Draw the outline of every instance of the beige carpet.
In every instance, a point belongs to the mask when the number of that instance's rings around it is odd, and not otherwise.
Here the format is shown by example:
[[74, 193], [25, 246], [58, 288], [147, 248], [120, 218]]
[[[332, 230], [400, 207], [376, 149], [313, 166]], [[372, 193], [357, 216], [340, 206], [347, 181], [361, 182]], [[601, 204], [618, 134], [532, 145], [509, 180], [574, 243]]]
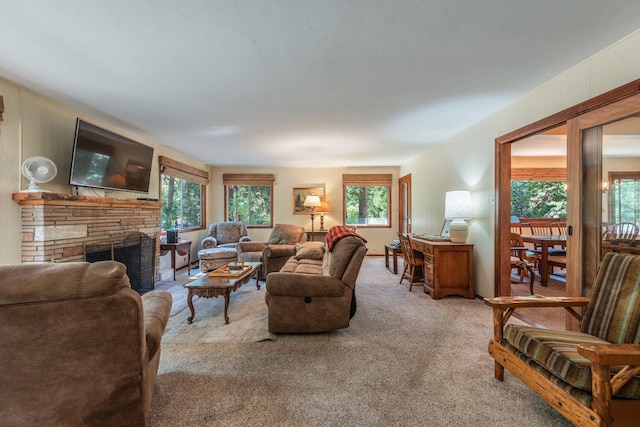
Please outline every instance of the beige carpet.
[[[226, 343], [257, 342], [274, 338], [275, 336], [269, 333], [267, 327], [267, 307], [264, 301], [264, 285], [257, 291], [255, 283], [253, 279], [231, 294], [228, 315], [230, 319], [230, 324], [224, 324], [224, 298], [220, 296], [216, 298], [194, 298], [195, 317], [192, 324], [187, 323], [187, 319], [191, 314], [187, 306], [187, 290], [180, 285], [167, 289], [179, 297], [178, 304], [184, 304], [184, 307], [175, 314], [171, 316], [163, 337], [163, 343], [173, 344], [178, 343], [188, 344], [209, 343]], [[174, 306], [176, 305], [174, 295]]]
[[[165, 337], [149, 422], [150, 426], [419, 426], [570, 426], [567, 422], [512, 375], [506, 372], [504, 383], [493, 379], [493, 362], [487, 351], [487, 344], [492, 334], [491, 311], [481, 301], [452, 297], [434, 301], [418, 287], [409, 293], [407, 283], [398, 284], [399, 277], [385, 270], [382, 257], [365, 258], [357, 289], [358, 309], [349, 328], [329, 333], [306, 335], [278, 335], [276, 339], [257, 342], [193, 342], [194, 332], [183, 333], [184, 341], [176, 342], [187, 322], [178, 322]], [[187, 326], [209, 325], [205, 329], [225, 331], [242, 319], [241, 306], [263, 305], [264, 290], [257, 291], [252, 284], [242, 287], [242, 300], [232, 300], [230, 310], [231, 324], [224, 326], [213, 312], [205, 316], [205, 309], [196, 312], [196, 323]], [[206, 300], [221, 306], [222, 300], [218, 299]], [[171, 318], [174, 323], [184, 311]]]

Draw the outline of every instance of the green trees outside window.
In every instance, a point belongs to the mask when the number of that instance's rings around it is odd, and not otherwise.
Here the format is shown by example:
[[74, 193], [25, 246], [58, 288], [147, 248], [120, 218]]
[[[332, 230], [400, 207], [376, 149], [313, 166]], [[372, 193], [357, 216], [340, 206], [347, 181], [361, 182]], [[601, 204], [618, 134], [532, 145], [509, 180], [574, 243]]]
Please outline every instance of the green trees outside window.
[[345, 185], [346, 225], [373, 226], [390, 226], [389, 209], [389, 188], [385, 186], [371, 185], [373, 186], [357, 186]]
[[186, 180], [167, 175], [161, 174], [161, 200], [164, 204], [161, 211], [162, 230], [175, 229], [186, 229], [202, 227], [202, 185]]
[[615, 224], [625, 222], [635, 223], [636, 224], [640, 223], [640, 174], [632, 172], [613, 172], [611, 178], [609, 195], [610, 193], [609, 224]]
[[245, 223], [248, 226], [272, 226], [272, 220], [271, 216], [272, 210], [272, 186], [264, 185], [226, 185], [227, 208], [226, 217], [226, 221], [237, 221]]
[[567, 205], [566, 182], [557, 181], [553, 182], [545, 181], [511, 181], [511, 215], [523, 218], [566, 218], [567, 210]]

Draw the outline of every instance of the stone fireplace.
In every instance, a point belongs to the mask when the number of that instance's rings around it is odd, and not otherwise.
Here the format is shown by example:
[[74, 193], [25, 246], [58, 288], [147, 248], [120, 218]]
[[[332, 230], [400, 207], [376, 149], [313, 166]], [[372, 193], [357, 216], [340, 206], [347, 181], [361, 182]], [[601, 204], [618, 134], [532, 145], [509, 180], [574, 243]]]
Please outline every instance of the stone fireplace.
[[[22, 206], [22, 262], [52, 262], [93, 261], [104, 259], [127, 260], [126, 264], [133, 288], [142, 292], [153, 289], [153, 283], [159, 279], [159, 258], [160, 254], [159, 235], [161, 228], [161, 202], [127, 199], [118, 199], [37, 192], [39, 193], [14, 193], [12, 198]], [[139, 253], [142, 247], [149, 247], [150, 244], [152, 257], [146, 257]], [[145, 272], [151, 275], [151, 284], [139, 276]]]

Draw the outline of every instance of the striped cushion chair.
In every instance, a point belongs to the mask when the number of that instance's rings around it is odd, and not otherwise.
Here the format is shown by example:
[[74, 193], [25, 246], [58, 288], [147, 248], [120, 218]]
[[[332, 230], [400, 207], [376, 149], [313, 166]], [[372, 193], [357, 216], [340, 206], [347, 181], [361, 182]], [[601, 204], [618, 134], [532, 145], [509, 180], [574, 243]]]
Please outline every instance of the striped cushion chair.
[[[581, 321], [579, 331], [559, 331], [512, 324], [501, 324], [502, 334], [498, 334], [490, 344], [490, 351], [496, 360], [496, 378], [501, 379], [505, 367], [520, 377], [534, 376], [544, 378], [546, 382], [532, 381], [536, 386], [532, 388], [537, 392], [576, 425], [612, 425], [614, 420], [618, 426], [618, 419], [611, 414], [612, 407], [617, 405], [616, 401], [626, 402], [624, 412], [636, 414], [633, 422], [640, 422], [640, 344], [640, 300], [640, 256], [608, 253], [600, 266], [592, 292]], [[602, 355], [594, 355], [590, 349], [608, 349], [608, 354], [616, 348], [610, 344], [624, 345], [619, 347], [630, 351], [616, 359], [594, 380], [593, 366], [606, 365]], [[580, 413], [580, 408], [567, 410], [573, 413], [568, 416], [560, 409], [578, 403], [590, 410], [598, 406], [605, 406], [603, 414]], [[604, 403], [595, 401], [595, 395], [610, 387]], [[506, 313], [508, 309], [498, 297], [498, 305], [486, 302], [494, 307], [494, 320], [496, 307], [500, 307], [499, 312]], [[572, 398], [562, 402], [557, 398], [559, 390]], [[513, 312], [521, 299], [510, 299]], [[539, 302], [548, 306], [554, 305], [548, 299], [540, 298]], [[549, 389], [538, 387], [550, 382]], [[513, 362], [513, 367], [505, 359]]]

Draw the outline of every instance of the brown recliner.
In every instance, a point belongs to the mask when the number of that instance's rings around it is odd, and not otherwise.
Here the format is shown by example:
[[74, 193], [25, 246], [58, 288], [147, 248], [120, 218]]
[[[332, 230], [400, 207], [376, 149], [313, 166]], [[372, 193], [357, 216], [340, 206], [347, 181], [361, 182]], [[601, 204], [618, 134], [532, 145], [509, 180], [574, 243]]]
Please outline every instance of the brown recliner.
[[159, 363], [161, 339], [168, 320], [172, 302], [170, 293], [163, 291], [151, 291], [142, 296], [131, 289], [124, 265], [113, 260], [93, 263], [25, 264], [0, 266], [0, 410], [0, 419], [4, 425], [92, 425], [143, 426], [147, 418]]
[[259, 262], [263, 263], [260, 275], [260, 279], [264, 280], [269, 273], [279, 271], [286, 262], [295, 252], [296, 244], [306, 242], [307, 236], [303, 227], [289, 224], [276, 224], [273, 229], [267, 242], [241, 242], [237, 244], [238, 257], [238, 261]]
[[326, 252], [321, 261], [293, 256], [281, 271], [272, 273], [267, 277], [265, 298], [268, 305], [268, 328], [271, 333], [303, 333], [324, 332], [348, 327], [350, 320], [355, 313], [356, 305], [355, 293], [356, 281], [367, 249], [363, 240], [355, 236], [348, 236], [337, 241], [331, 252]]

